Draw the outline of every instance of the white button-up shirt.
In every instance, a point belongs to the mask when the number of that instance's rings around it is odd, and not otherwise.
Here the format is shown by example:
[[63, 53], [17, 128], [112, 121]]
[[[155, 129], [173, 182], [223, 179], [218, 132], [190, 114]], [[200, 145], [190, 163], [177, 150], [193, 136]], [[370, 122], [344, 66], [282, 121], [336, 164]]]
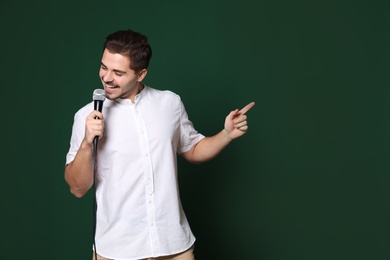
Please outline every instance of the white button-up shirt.
[[[103, 104], [103, 112], [105, 123], [104, 137], [99, 140], [97, 156], [97, 168], [96, 185], [97, 207], [96, 248], [98, 253], [104, 257], [120, 260], [127, 260], [175, 254], [184, 251], [193, 245], [195, 239], [181, 205], [179, 193], [177, 174], [177, 154], [187, 152], [204, 137], [194, 129], [193, 124], [189, 120], [183, 104], [179, 96], [171, 91], [161, 91], [146, 86], [136, 97], [133, 104], [130, 99], [105, 100]], [[93, 111], [93, 101], [82, 108], [75, 114], [69, 151], [66, 157], [66, 163], [70, 163], [74, 158], [84, 137], [86, 117]]]

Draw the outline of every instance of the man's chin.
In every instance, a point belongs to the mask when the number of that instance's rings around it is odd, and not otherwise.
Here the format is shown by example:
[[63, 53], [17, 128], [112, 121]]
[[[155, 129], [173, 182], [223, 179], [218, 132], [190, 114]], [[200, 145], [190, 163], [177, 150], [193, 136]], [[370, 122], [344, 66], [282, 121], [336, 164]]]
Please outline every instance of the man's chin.
[[120, 95], [114, 93], [110, 93], [106, 91], [105, 90], [106, 98], [110, 100], [114, 100], [120, 98]]

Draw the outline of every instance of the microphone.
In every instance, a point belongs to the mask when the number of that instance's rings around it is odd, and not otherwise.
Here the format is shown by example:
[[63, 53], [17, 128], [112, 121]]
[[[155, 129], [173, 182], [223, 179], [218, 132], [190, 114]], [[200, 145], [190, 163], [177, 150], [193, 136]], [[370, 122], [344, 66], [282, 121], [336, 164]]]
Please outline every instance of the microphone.
[[[102, 89], [95, 89], [93, 93], [94, 109], [102, 113], [103, 103], [106, 97], [105, 96], [105, 91]], [[97, 164], [96, 158], [97, 160], [97, 152], [98, 136], [95, 136], [94, 140], [93, 141], [93, 156], [92, 154], [93, 159], [94, 179], [97, 179], [96, 178]], [[96, 230], [96, 213], [97, 209], [96, 200], [96, 189], [95, 191], [94, 210], [94, 227], [93, 244], [95, 256], [95, 259], [97, 259], [97, 253], [95, 240]], [[95, 117], [95, 119], [100, 119], [97, 117]]]
[[[102, 112], [103, 103], [106, 97], [105, 96], [105, 91], [102, 89], [95, 89], [93, 93], [94, 109], [100, 112]], [[96, 136], [93, 141], [94, 154], [96, 154], [98, 141], [98, 136]], [[100, 119], [97, 117], [95, 117], [95, 119]]]

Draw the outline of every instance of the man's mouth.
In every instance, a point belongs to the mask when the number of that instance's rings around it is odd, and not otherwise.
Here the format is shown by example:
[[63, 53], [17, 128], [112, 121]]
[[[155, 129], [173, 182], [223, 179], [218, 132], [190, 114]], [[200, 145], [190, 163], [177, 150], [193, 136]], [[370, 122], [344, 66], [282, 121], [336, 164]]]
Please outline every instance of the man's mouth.
[[105, 84], [104, 86], [109, 89], [115, 89], [120, 87], [118, 86], [112, 86]]

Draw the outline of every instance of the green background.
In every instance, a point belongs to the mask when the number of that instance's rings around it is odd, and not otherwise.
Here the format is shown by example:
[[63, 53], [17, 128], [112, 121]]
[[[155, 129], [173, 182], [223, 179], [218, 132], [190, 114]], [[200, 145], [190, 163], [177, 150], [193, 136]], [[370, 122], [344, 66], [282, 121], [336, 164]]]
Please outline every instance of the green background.
[[1, 92], [1, 132], [2, 140], [0, 204], [0, 259], [91, 259], [93, 209], [91, 192], [81, 199], [71, 196], [63, 177], [65, 158], [69, 145], [73, 116], [77, 109], [91, 101], [93, 89], [101, 87], [98, 74], [104, 36], [115, 30], [131, 28], [147, 35], [153, 48], [153, 55], [145, 84], [155, 88], [172, 90], [181, 95], [191, 119], [198, 131], [209, 136], [221, 130], [225, 116], [231, 111], [255, 100], [256, 106], [248, 112], [250, 129], [246, 135], [233, 143], [214, 160], [201, 165], [192, 165], [180, 159], [179, 164], [182, 201], [196, 239], [196, 259], [260, 259], [269, 260], [390, 259], [390, 190], [389, 137], [390, 1], [337, 0], [299, 1], [282, 0], [162, 1], [4, 1], [0, 2]]

